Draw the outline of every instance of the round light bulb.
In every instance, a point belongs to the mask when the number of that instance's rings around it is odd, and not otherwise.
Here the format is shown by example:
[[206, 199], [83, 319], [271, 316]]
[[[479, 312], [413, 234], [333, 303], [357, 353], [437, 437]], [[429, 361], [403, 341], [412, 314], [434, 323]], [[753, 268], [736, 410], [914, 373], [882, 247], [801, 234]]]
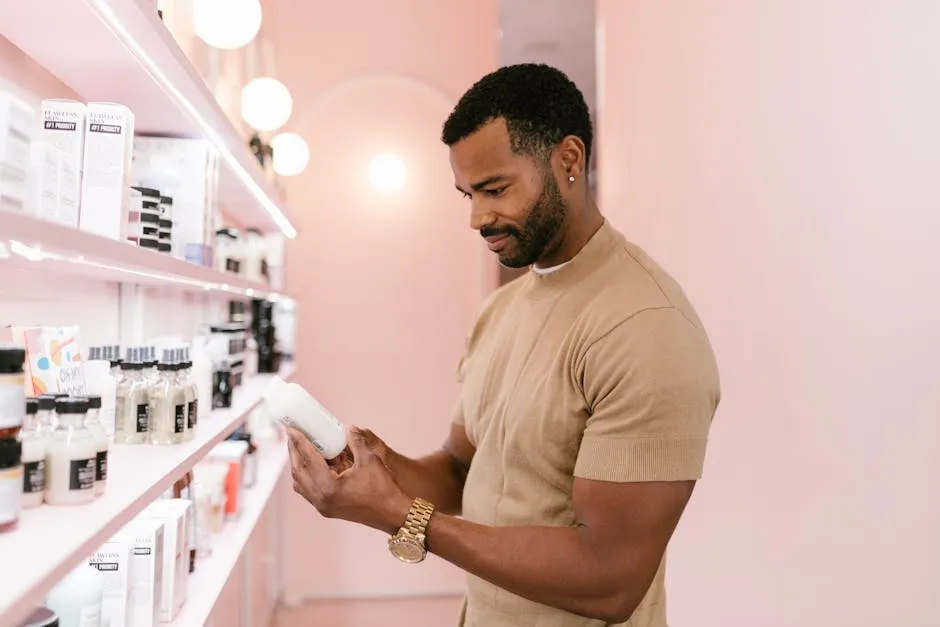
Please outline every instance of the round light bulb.
[[280, 176], [293, 176], [301, 173], [308, 165], [310, 158], [309, 149], [305, 141], [300, 135], [290, 132], [276, 134], [271, 140], [271, 145], [273, 152], [273, 169]]
[[406, 167], [402, 159], [394, 154], [387, 153], [374, 156], [370, 161], [368, 168], [368, 180], [373, 187], [381, 191], [387, 192], [399, 190], [403, 187], [406, 179]]
[[253, 128], [260, 131], [273, 131], [284, 125], [291, 116], [293, 103], [291, 93], [284, 84], [274, 78], [266, 77], [260, 77], [252, 80], [242, 89], [241, 100], [241, 109], [243, 120]]
[[192, 9], [194, 30], [197, 36], [212, 47], [229, 50], [240, 48], [252, 41], [259, 31], [262, 21], [262, 8], [259, 0], [194, 0]]

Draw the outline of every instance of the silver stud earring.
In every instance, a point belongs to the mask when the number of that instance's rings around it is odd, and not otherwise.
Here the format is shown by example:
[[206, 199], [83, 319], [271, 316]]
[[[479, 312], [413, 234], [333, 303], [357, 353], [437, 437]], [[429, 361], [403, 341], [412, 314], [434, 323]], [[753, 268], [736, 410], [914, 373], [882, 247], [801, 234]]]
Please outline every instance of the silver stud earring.
[[569, 182], [572, 183], [575, 181], [575, 177], [572, 175], [571, 174], [568, 178]]

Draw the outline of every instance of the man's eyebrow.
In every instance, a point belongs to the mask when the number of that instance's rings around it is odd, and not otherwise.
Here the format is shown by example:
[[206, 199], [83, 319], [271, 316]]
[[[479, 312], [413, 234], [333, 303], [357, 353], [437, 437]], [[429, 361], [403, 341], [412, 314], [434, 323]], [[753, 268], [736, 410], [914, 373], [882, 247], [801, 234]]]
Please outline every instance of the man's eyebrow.
[[[504, 175], [495, 175], [486, 178], [471, 185], [471, 189], [474, 191], [479, 191], [485, 187], [494, 183], [503, 182], [508, 178]], [[457, 190], [464, 194], [469, 194], [458, 185], [455, 186]]]

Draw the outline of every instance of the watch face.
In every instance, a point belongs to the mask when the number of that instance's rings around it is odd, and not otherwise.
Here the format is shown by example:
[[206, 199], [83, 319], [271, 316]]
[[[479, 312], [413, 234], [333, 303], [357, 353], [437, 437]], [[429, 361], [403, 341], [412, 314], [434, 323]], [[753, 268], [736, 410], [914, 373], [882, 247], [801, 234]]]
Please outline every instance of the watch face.
[[389, 547], [394, 556], [400, 560], [407, 563], [417, 563], [422, 561], [426, 554], [425, 549], [413, 541], [402, 539], [395, 539], [389, 543]]

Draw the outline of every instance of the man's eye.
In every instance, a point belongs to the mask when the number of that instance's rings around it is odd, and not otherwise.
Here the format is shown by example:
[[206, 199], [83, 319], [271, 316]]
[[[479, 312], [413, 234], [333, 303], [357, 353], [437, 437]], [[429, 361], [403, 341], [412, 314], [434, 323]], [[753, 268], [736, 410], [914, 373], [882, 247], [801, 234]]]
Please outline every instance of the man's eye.
[[471, 195], [469, 193], [463, 192], [462, 193], [462, 197], [465, 199], [471, 199]]
[[493, 197], [497, 197], [502, 195], [506, 188], [505, 186], [503, 187], [488, 189], [486, 189], [485, 192], [488, 196]]

